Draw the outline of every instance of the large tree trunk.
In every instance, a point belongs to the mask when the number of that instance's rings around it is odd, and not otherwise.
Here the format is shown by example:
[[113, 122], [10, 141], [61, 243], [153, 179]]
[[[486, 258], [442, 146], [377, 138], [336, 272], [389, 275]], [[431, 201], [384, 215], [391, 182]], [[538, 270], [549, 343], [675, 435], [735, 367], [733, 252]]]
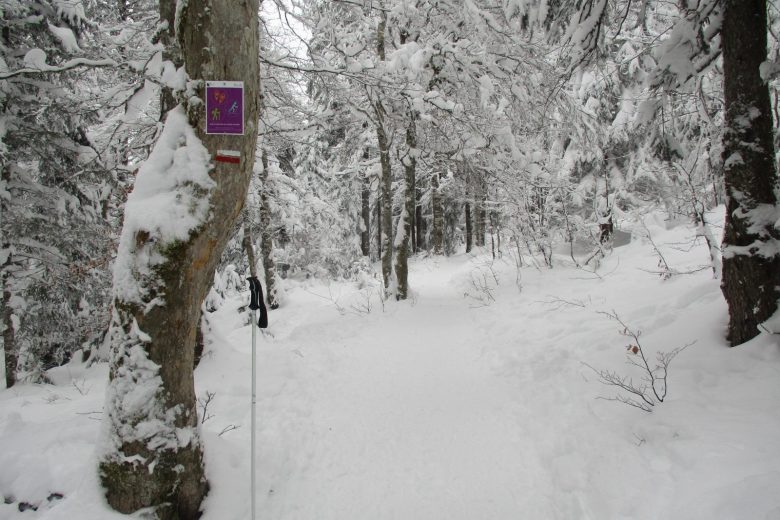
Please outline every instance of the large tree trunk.
[[263, 168], [261, 176], [260, 203], [261, 249], [266, 287], [266, 300], [270, 309], [277, 309], [279, 306], [276, 283], [276, 272], [275, 263], [273, 257], [273, 243], [271, 221], [271, 213], [269, 192], [271, 188], [268, 178], [268, 159], [266, 150], [262, 150], [261, 160]]
[[415, 205], [415, 185], [417, 142], [414, 116], [412, 113], [406, 134], [406, 143], [408, 151], [403, 160], [405, 176], [404, 203], [398, 225], [398, 234], [395, 245], [397, 249], [395, 270], [398, 288], [396, 296], [398, 300], [408, 299], [408, 261], [411, 247], [410, 243]]
[[725, 0], [722, 39], [726, 117], [726, 129], [724, 135], [724, 172], [727, 200], [726, 223], [723, 244], [723, 267], [722, 290], [729, 307], [728, 339], [733, 347], [745, 342], [759, 334], [758, 325], [774, 314], [780, 294], [780, 256], [777, 252], [778, 232], [775, 228], [777, 176], [774, 164], [774, 151], [772, 137], [772, 118], [767, 84], [761, 78], [759, 68], [767, 55], [767, 24], [766, 3], [762, 0]]
[[[204, 103], [192, 103], [184, 109], [172, 109], [150, 159], [141, 169], [127, 205], [114, 276], [114, 307], [112, 320], [110, 381], [106, 403], [106, 443], [99, 468], [109, 504], [123, 514], [150, 507], [161, 520], [198, 519], [201, 502], [207, 491], [198, 426], [192, 367], [201, 304], [211, 283], [216, 265], [242, 208], [252, 170], [257, 137], [258, 55], [258, 1], [237, 3], [212, 0], [189, 0], [179, 13], [177, 37], [183, 51], [187, 73], [192, 80], [244, 80], [245, 135], [241, 136], [205, 135]], [[216, 150], [235, 150], [241, 153], [239, 165], [213, 161]], [[196, 94], [202, 99], [206, 96], [201, 83]], [[170, 0], [163, 2], [170, 9]]]

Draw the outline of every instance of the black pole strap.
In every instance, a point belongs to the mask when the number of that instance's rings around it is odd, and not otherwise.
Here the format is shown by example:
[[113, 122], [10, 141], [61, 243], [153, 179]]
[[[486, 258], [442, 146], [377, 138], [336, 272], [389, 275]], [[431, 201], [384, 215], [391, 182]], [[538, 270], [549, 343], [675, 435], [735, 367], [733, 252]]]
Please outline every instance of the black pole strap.
[[251, 277], [247, 278], [250, 286], [250, 301], [249, 308], [252, 310], [260, 310], [260, 315], [258, 321], [258, 328], [268, 328], [268, 316], [267, 309], [264, 302], [262, 286], [259, 280], [254, 276]]

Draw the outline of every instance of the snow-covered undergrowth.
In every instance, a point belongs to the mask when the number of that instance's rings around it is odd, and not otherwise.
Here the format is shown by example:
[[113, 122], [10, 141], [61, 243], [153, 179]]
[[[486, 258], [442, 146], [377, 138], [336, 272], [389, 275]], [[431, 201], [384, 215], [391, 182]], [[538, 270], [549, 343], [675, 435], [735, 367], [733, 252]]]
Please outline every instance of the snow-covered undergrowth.
[[[725, 345], [726, 306], [710, 270], [696, 270], [709, 260], [706, 247], [690, 226], [665, 227], [661, 219], [650, 219], [647, 228], [670, 266], [679, 273], [664, 281], [658, 274], [658, 258], [638, 225], [631, 244], [614, 249], [596, 273], [574, 268], [561, 256], [554, 270], [523, 268], [519, 285], [514, 261], [507, 254], [492, 263], [487, 255], [419, 259], [412, 266], [413, 301], [381, 303], [370, 285], [309, 282], [287, 287], [286, 306], [270, 313], [271, 327], [258, 340], [258, 518], [286, 520], [624, 519], [780, 519], [780, 348], [776, 337], [764, 335], [734, 350]], [[121, 519], [104, 504], [96, 475], [95, 441], [100, 434], [106, 366], [86, 368], [74, 362], [51, 373], [54, 385], [22, 385], [0, 392], [0, 465], [1, 519]], [[211, 492], [204, 505], [206, 520], [249, 519], [250, 328], [236, 310], [248, 300], [245, 293], [230, 300], [213, 316], [208, 351], [196, 373], [197, 393], [207, 405], [203, 430]], [[622, 335], [623, 327], [601, 312], [614, 313], [639, 336], [648, 357], [689, 344], [669, 366], [667, 398], [649, 413], [598, 397], [615, 398], [619, 389], [601, 384], [591, 367], [639, 379], [642, 374], [626, 362], [632, 340]]]

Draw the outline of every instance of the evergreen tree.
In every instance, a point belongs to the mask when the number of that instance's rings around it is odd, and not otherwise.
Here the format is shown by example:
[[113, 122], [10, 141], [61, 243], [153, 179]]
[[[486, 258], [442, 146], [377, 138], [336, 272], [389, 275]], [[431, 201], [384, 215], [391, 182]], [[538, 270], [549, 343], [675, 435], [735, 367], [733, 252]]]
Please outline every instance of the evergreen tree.
[[109, 271], [112, 243], [112, 228], [108, 212], [116, 183], [98, 137], [92, 130], [112, 109], [105, 107], [116, 98], [107, 99], [101, 83], [109, 74], [99, 69], [118, 65], [104, 54], [103, 41], [80, 1], [12, 2], [3, 6], [3, 29], [0, 41], [0, 179], [0, 272], [2, 280], [2, 307], [6, 386], [14, 385], [19, 368], [25, 370], [35, 380], [45, 379], [44, 371], [68, 360], [80, 348], [90, 349], [99, 343], [107, 322]]

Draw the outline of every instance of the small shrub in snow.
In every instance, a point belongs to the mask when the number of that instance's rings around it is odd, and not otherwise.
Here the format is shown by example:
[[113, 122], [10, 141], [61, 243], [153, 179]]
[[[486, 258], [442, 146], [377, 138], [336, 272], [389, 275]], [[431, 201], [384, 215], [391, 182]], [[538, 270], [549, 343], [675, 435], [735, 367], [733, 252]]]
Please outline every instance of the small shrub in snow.
[[499, 282], [498, 276], [493, 267], [493, 262], [486, 262], [474, 268], [469, 274], [469, 278], [464, 291], [464, 297], [474, 300], [476, 306], [487, 306], [495, 302], [495, 290], [497, 289]]
[[634, 372], [639, 374], [637, 378], [631, 375], [622, 374], [613, 370], [597, 369], [586, 363], [588, 367], [596, 373], [600, 383], [619, 388], [618, 394], [612, 397], [599, 397], [603, 399], [617, 401], [650, 413], [655, 406], [666, 399], [668, 387], [667, 382], [668, 370], [672, 360], [682, 351], [690, 345], [690, 343], [667, 352], [657, 352], [654, 363], [650, 361], [639, 339], [642, 331], [634, 331], [625, 324], [614, 311], [600, 313], [618, 322], [623, 328], [620, 334], [632, 340], [626, 347], [626, 353], [627, 363], [632, 367]]
[[374, 302], [375, 298], [379, 302], [384, 303], [383, 292], [380, 287], [370, 287], [370, 286], [360, 290], [357, 295], [354, 302], [350, 304], [350, 308], [358, 315], [363, 315], [370, 314], [374, 307]]

